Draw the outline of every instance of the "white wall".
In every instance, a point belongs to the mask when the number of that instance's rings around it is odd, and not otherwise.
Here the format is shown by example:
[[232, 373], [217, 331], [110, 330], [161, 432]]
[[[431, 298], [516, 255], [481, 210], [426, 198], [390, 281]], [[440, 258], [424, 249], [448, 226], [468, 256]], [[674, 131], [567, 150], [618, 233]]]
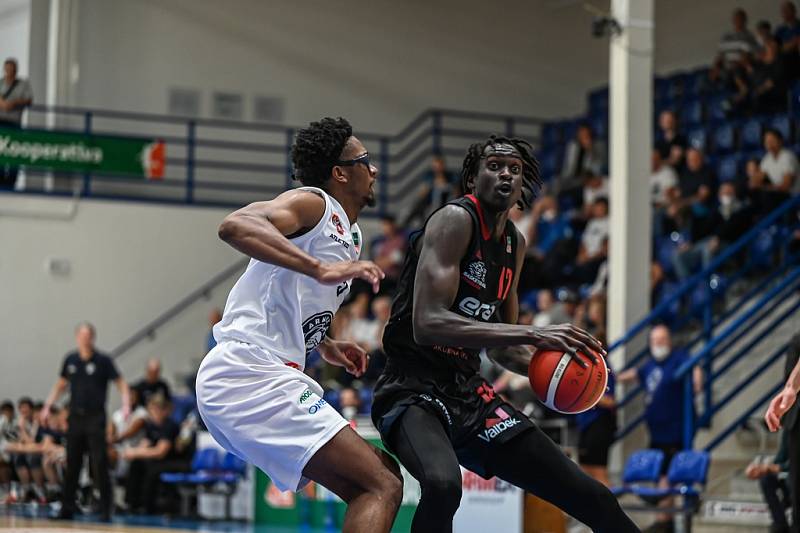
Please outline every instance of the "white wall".
[[[361, 2], [356, 1], [260, 2], [253, 0], [145, 0], [131, 1], [79, 0], [76, 33], [78, 40], [75, 61], [81, 75], [64, 101], [84, 106], [162, 113], [167, 110], [167, 93], [170, 86], [201, 89], [203, 114], [209, 115], [212, 91], [221, 90], [241, 93], [246, 97], [245, 117], [251, 117], [251, 99], [255, 94], [286, 98], [286, 122], [298, 125], [327, 114], [348, 116], [359, 129], [394, 133], [424, 108], [440, 106], [551, 117], [573, 114], [583, 109], [586, 90], [608, 80], [608, 42], [590, 37], [591, 16], [579, 2], [554, 0], [512, 1], [499, 8], [479, 0], [425, 2], [421, 0]], [[662, 0], [656, 3], [656, 72], [707, 63], [713, 55], [719, 35], [728, 28], [731, 9], [739, 4], [750, 12], [752, 23], [764, 17], [777, 22], [779, 2], [758, 0], [726, 1]], [[607, 0], [595, 3], [607, 8]]]
[[29, 40], [31, 8], [30, 0], [3, 0], [0, 4], [0, 35], [2, 39], [0, 47], [0, 62], [9, 57], [17, 58], [20, 77], [28, 78], [29, 70], [28, 65], [29, 53]]

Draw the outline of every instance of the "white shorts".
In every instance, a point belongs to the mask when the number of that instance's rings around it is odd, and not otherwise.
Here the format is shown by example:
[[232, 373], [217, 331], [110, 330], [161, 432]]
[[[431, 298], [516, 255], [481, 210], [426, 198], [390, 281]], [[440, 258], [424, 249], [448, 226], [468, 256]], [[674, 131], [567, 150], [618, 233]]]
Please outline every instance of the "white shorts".
[[319, 384], [299, 370], [290, 367], [261, 348], [254, 345], [232, 341], [224, 341], [211, 350], [203, 360], [198, 371], [196, 386], [199, 413], [215, 440], [227, 450], [256, 466], [266, 473], [280, 490], [299, 490], [309, 481], [302, 476], [303, 469], [314, 454], [348, 424], [340, 414], [322, 399], [323, 390]]

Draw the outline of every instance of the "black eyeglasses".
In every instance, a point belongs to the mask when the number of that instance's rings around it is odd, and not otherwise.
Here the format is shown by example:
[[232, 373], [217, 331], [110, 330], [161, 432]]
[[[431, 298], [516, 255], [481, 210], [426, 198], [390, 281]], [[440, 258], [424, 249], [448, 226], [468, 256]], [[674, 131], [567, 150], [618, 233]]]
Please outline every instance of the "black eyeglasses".
[[356, 158], [348, 160], [338, 160], [335, 165], [342, 166], [354, 166], [357, 164], [363, 164], [369, 169], [371, 168], [370, 161], [370, 157], [368, 152]]

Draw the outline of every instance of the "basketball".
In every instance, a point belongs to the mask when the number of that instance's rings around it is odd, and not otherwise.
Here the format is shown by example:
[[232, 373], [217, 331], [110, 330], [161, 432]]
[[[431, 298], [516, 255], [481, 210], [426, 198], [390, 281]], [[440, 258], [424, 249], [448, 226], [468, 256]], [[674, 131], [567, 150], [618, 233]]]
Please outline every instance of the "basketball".
[[531, 359], [529, 367], [529, 379], [534, 392], [539, 400], [550, 409], [565, 414], [577, 414], [588, 410], [595, 406], [607, 389], [608, 371], [604, 358], [598, 355], [598, 363], [591, 363], [587, 357], [582, 358], [589, 366], [584, 369], [567, 353], [556, 351], [537, 351]]

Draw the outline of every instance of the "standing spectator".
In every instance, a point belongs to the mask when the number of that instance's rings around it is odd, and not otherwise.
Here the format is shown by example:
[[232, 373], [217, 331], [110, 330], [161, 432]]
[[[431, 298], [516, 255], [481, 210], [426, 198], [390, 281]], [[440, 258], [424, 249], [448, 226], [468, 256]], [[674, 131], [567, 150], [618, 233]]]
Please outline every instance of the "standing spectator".
[[781, 5], [781, 17], [783, 22], [775, 31], [775, 37], [780, 45], [780, 52], [785, 62], [787, 71], [788, 78], [792, 80], [796, 79], [800, 73], [800, 21], [797, 17], [796, 8], [793, 2], [789, 1], [784, 1]]
[[774, 39], [768, 39], [759, 61], [754, 64], [752, 76], [752, 107], [754, 112], [758, 114], [765, 114], [785, 112], [787, 107], [787, 97], [789, 77], [785, 61], [781, 56], [778, 42]]
[[[7, 58], [4, 63], [4, 77], [0, 87], [0, 128], [10, 128], [17, 129], [21, 128], [22, 115], [24, 108], [32, 104], [32, 91], [28, 81], [17, 78], [18, 65], [15, 58]], [[0, 188], [13, 188], [16, 183], [18, 167], [4, 166], [0, 168]]]
[[407, 235], [396, 223], [394, 216], [385, 214], [381, 219], [382, 234], [372, 241], [370, 248], [371, 259], [384, 271], [385, 276], [380, 287], [387, 293], [393, 293], [402, 268], [408, 243]]
[[[619, 373], [617, 377], [620, 383], [628, 383], [637, 381], [645, 387], [646, 395], [645, 421], [650, 435], [649, 449], [658, 449], [664, 452], [661, 475], [660, 486], [668, 487], [666, 475], [669, 464], [676, 453], [683, 449], [683, 426], [687, 417], [694, 417], [694, 412], [684, 412], [683, 382], [673, 379], [678, 368], [690, 358], [686, 351], [673, 347], [669, 329], [664, 325], [657, 325], [651, 329], [649, 338], [650, 358], [645, 364], [638, 368], [632, 368]], [[672, 517], [667, 514], [659, 514], [652, 531], [672, 531]], [[693, 382], [695, 394], [701, 389], [703, 377], [700, 368], [694, 367]], [[672, 497], [661, 500], [659, 506], [672, 507]]]
[[95, 348], [95, 329], [92, 324], [85, 322], [77, 326], [75, 334], [77, 350], [66, 355], [60, 375], [48, 397], [42, 410], [41, 418], [46, 423], [51, 407], [70, 385], [69, 417], [67, 439], [67, 470], [61, 508], [58, 517], [62, 519], [71, 519], [75, 511], [76, 492], [84, 454], [89, 453], [94, 481], [100, 493], [100, 520], [110, 521], [112, 498], [107, 452], [105, 407], [108, 382], [113, 381], [120, 392], [122, 406], [129, 405], [129, 392], [127, 384], [120, 375], [112, 359]]
[[772, 30], [772, 26], [770, 22], [766, 20], [762, 20], [757, 23], [756, 28], [756, 39], [758, 43], [759, 47], [759, 52], [763, 52], [763, 51], [766, 46], [767, 41], [773, 38]]
[[771, 402], [765, 415], [765, 419], [769, 429], [774, 432], [781, 428], [788, 434], [787, 441], [787, 449], [789, 461], [789, 485], [792, 489], [791, 496], [793, 531], [800, 529], [800, 485], [800, 423], [798, 423], [798, 407], [796, 403], [797, 394], [800, 389], [800, 334], [796, 334], [789, 341], [784, 371], [785, 385], [783, 389]]
[[156, 358], [152, 358], [147, 361], [146, 368], [145, 377], [134, 386], [137, 389], [139, 398], [139, 405], [146, 406], [150, 398], [158, 393], [168, 401], [171, 401], [170, 389], [167, 383], [161, 379], [161, 362]]
[[678, 128], [677, 117], [674, 111], [670, 110], [664, 110], [659, 116], [660, 139], [657, 142], [656, 147], [659, 151], [664, 161], [678, 171], [682, 170], [684, 163], [684, 157], [687, 146], [687, 140], [685, 136], [679, 132]]
[[650, 179], [651, 189], [651, 201], [655, 207], [663, 207], [667, 205], [669, 200], [677, 188], [679, 182], [677, 174], [673, 168], [665, 162], [659, 150], [654, 148], [651, 158], [652, 172]]
[[136, 447], [126, 449], [121, 452], [122, 459], [130, 462], [128, 477], [126, 484], [126, 502], [131, 512], [153, 514], [157, 512], [156, 506], [161, 472], [181, 472], [189, 469], [189, 463], [184, 450], [179, 449], [176, 441], [181, 429], [170, 418], [170, 402], [158, 393], [150, 397], [147, 404], [148, 417], [144, 429], [145, 436]]
[[221, 321], [222, 317], [222, 311], [218, 308], [213, 308], [209, 313], [209, 330], [207, 336], [207, 340], [206, 344], [207, 352], [214, 348], [217, 344], [213, 333], [213, 328], [217, 323]]
[[609, 234], [608, 203], [607, 198], [600, 198], [593, 204], [592, 215], [582, 235], [576, 263], [576, 280], [581, 283], [590, 283], [596, 279], [599, 267], [607, 259], [607, 241]]
[[568, 143], [561, 171], [557, 180], [555, 193], [560, 199], [569, 198], [575, 206], [579, 206], [582, 198], [581, 194], [586, 174], [603, 175], [607, 166], [607, 156], [604, 144], [595, 139], [591, 127], [587, 124], [580, 124], [577, 129], [575, 138]]
[[753, 169], [748, 185], [751, 198], [757, 212], [761, 216], [765, 215], [774, 209], [789, 197], [800, 166], [794, 153], [784, 147], [782, 134], [778, 131], [773, 129], [767, 129], [764, 134], [764, 145], [766, 152], [757, 170]]
[[732, 19], [733, 31], [726, 32], [722, 37], [718, 48], [722, 60], [723, 68], [729, 71], [735, 70], [744, 61], [753, 55], [758, 50], [758, 43], [755, 37], [747, 28], [747, 14], [743, 9], [739, 8], [732, 13]]

